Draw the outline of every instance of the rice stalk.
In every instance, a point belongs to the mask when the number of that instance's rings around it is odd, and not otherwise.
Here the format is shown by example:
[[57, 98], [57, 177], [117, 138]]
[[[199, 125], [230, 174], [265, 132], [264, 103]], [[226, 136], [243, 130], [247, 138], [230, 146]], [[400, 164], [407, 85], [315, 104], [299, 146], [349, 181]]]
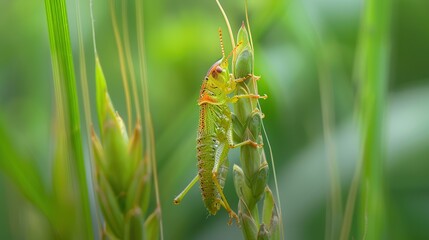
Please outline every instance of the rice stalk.
[[160, 239], [164, 239], [163, 230], [162, 211], [161, 204], [158, 181], [157, 164], [156, 160], [155, 147], [155, 137], [150, 108], [149, 105], [149, 94], [148, 83], [147, 70], [145, 58], [144, 33], [143, 5], [143, 1], [136, 1], [136, 23], [137, 33], [138, 53], [139, 59], [140, 81], [143, 97], [143, 102], [144, 124], [146, 130], [146, 138], [147, 142], [146, 149], [150, 158], [152, 168], [156, 203], [156, 214], [158, 221], [159, 231], [160, 235]]
[[384, 149], [384, 130], [385, 101], [387, 88], [390, 45], [390, 18], [391, 4], [390, 0], [382, 1], [369, 0], [365, 2], [363, 20], [361, 27], [356, 66], [357, 78], [360, 86], [359, 103], [359, 113], [361, 128], [361, 152], [360, 161], [356, 170], [349, 195], [341, 235], [341, 239], [348, 239], [349, 237], [358, 187], [360, 188], [360, 195], [358, 213], [358, 238], [365, 239], [383, 239], [385, 220], [384, 198], [383, 167], [385, 158]]
[[362, 27], [359, 57], [359, 61], [358, 78], [361, 85], [360, 104], [362, 152], [362, 157], [361, 194], [359, 215], [360, 237], [364, 239], [382, 239], [384, 228], [384, 205], [383, 168], [385, 155], [384, 152], [384, 141], [383, 136], [385, 131], [384, 126], [385, 99], [387, 90], [389, 54], [390, 0], [381, 1], [369, 0], [365, 2], [364, 21]]
[[[240, 159], [241, 167], [234, 165], [234, 179], [236, 191], [239, 197], [238, 214], [243, 227], [242, 229], [245, 239], [280, 239], [281, 219], [278, 208], [271, 191], [267, 183], [268, 177], [268, 165], [265, 154], [262, 148], [257, 148], [250, 145], [240, 147]], [[249, 140], [261, 145], [263, 144], [262, 131], [262, 121], [263, 115], [259, 107], [257, 99], [240, 99], [234, 104], [235, 116], [233, 116], [234, 132], [234, 140], [238, 142]], [[243, 22], [243, 24], [238, 32], [237, 41], [242, 43], [238, 48], [236, 54], [236, 62], [234, 72], [234, 77], [237, 78], [249, 77], [246, 81], [241, 82], [237, 84], [236, 95], [247, 94], [258, 94], [257, 86], [256, 82], [258, 78], [253, 75], [253, 47], [250, 41], [249, 35]], [[260, 220], [258, 205], [259, 201], [263, 204], [262, 211], [262, 219]]]
[[[247, 144], [240, 148], [240, 161], [241, 167], [237, 165], [233, 166], [235, 190], [239, 198], [238, 209], [238, 214], [242, 229], [242, 232], [245, 239], [278, 239], [283, 238], [283, 233], [281, 217], [281, 213], [270, 188], [267, 183], [269, 170], [265, 154], [262, 148]], [[237, 41], [236, 43], [226, 14], [218, 0], [216, 0], [227, 25], [233, 47], [238, 46], [233, 55], [232, 65], [233, 75], [235, 79], [246, 79], [237, 83], [234, 95], [259, 95], [256, 81], [260, 78], [254, 75], [254, 53], [247, 12], [247, 1], [245, 4], [247, 28], [243, 23], [237, 34]], [[234, 104], [234, 114], [232, 115], [233, 129], [233, 140], [238, 143], [250, 140], [258, 145], [263, 146], [262, 132], [266, 133], [262, 123], [264, 115], [260, 109], [260, 106], [257, 98], [241, 98]], [[259, 215], [258, 203], [262, 203], [262, 216]], [[274, 165], [273, 165], [274, 179], [276, 180]], [[276, 183], [276, 190], [278, 195], [277, 182]]]
[[139, 121], [137, 121], [131, 136], [128, 136], [125, 125], [119, 115], [114, 108], [109, 96], [103, 72], [98, 58], [96, 58], [96, 84], [98, 117], [100, 121], [100, 139], [93, 130], [92, 134], [92, 147], [94, 154], [95, 176], [95, 185], [99, 203], [106, 225], [102, 235], [109, 238], [128, 239], [142, 239], [145, 233], [158, 232], [159, 226], [151, 222], [158, 221], [157, 216], [151, 217], [148, 211], [151, 189], [151, 173], [150, 158], [143, 148], [142, 130]]

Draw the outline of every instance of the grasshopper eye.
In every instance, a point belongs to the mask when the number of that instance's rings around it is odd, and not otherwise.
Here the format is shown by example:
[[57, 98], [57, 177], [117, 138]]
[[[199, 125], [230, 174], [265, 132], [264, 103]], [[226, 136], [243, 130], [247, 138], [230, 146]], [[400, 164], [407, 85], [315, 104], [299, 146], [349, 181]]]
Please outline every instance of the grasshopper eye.
[[217, 78], [217, 75], [223, 72], [223, 68], [218, 65], [219, 66], [214, 67], [211, 72], [211, 75], [215, 78]]

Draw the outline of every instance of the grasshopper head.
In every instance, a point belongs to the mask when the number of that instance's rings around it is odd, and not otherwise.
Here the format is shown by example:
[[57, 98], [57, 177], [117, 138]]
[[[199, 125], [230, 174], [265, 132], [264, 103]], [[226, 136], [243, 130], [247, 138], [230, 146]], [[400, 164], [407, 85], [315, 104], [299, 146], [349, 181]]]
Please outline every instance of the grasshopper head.
[[228, 83], [229, 79], [228, 62], [226, 59], [222, 58], [211, 66], [205, 78], [210, 85], [218, 87], [221, 87]]
[[[220, 42], [222, 53], [222, 58], [213, 64], [210, 68], [205, 77], [204, 83], [203, 83], [201, 92], [200, 94], [203, 99], [199, 99], [199, 104], [206, 102], [213, 102], [213, 99], [208, 100], [207, 98], [212, 98], [216, 96], [215, 98], [221, 98], [221, 100], [225, 100], [229, 90], [231, 85], [231, 81], [229, 72], [228, 67], [228, 60], [236, 50], [238, 46], [240, 46], [241, 42], [235, 46], [233, 50], [226, 56], [225, 53], [223, 44], [222, 35], [221, 29], [219, 29], [219, 34]], [[205, 95], [202, 93], [207, 90], [208, 90], [212, 96], [212, 97], [203, 97], [208, 95]]]
[[214, 87], [219, 87], [221, 88], [227, 85], [229, 80], [228, 62], [228, 58], [231, 56], [232, 52], [227, 56], [225, 54], [222, 36], [222, 32], [220, 28], [219, 29], [219, 35], [220, 43], [222, 54], [222, 58], [213, 64], [209, 70], [205, 78], [208, 84]]

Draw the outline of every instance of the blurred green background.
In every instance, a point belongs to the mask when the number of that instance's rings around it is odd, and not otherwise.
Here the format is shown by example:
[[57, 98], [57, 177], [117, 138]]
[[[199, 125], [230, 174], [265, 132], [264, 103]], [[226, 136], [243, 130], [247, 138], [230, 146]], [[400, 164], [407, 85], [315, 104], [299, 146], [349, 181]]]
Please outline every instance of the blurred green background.
[[[286, 239], [321, 239], [325, 232], [327, 202], [329, 193], [329, 179], [322, 120], [319, 71], [321, 65], [331, 81], [332, 134], [341, 182], [343, 204], [346, 199], [360, 151], [357, 109], [358, 84], [353, 77], [359, 32], [364, 1], [350, 0], [286, 0], [249, 1], [249, 12], [255, 50], [255, 73], [263, 77], [259, 83], [260, 93], [265, 93], [270, 97], [261, 103], [265, 118], [264, 122], [272, 148], [277, 170]], [[195, 142], [198, 120], [198, 107], [196, 103], [202, 79], [208, 69], [221, 55], [217, 30], [220, 26], [224, 31], [226, 51], [232, 50], [225, 23], [214, 1], [184, 1], [160, 0], [145, 2], [145, 41], [151, 106], [154, 122], [165, 239], [241, 239], [240, 229], [226, 225], [228, 218], [225, 211], [221, 211], [215, 216], [208, 216], [197, 187], [192, 189], [180, 206], [174, 206], [171, 201], [197, 173]], [[429, 13], [429, 0], [393, 0], [392, 4], [391, 37], [388, 90], [385, 109], [384, 140], [385, 162], [384, 166], [386, 222], [386, 239], [429, 239]], [[0, 118], [7, 126], [9, 134], [19, 151], [35, 160], [46, 184], [51, 180], [54, 106], [52, 72], [45, 12], [43, 1], [0, 0]], [[45, 239], [47, 222], [22, 196], [7, 177], [0, 173], [0, 239]], [[99, 0], [94, 0], [98, 51], [105, 71], [112, 100], [122, 116], [127, 115], [115, 42], [107, 4]], [[95, 101], [92, 44], [88, 2], [82, 1], [81, 12], [92, 103]], [[244, 19], [244, 6], [242, 1], [222, 1], [235, 33]], [[78, 57], [75, 2], [68, 1], [69, 16], [74, 52]], [[236, 206], [237, 200], [229, 173], [225, 192], [232, 206]], [[230, 162], [238, 163], [238, 151], [230, 152]], [[320, 57], [323, 50], [325, 57]]]

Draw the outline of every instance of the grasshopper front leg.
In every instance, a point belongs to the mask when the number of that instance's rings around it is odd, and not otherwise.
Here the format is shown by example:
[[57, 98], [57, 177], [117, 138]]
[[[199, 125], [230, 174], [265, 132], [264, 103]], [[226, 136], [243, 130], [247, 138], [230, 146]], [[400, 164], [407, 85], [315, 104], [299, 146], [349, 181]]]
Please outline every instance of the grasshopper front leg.
[[[235, 103], [241, 98], [248, 98], [263, 99], [267, 99], [267, 95], [265, 94], [262, 96], [261, 96], [257, 94], [248, 94], [247, 91], [246, 92], [247, 94], [238, 94], [233, 96], [229, 98], [229, 100], [231, 103]], [[234, 79], [230, 78], [230, 85], [228, 91], [229, 94], [235, 90], [236, 90], [236, 85], [237, 83], [245, 81], [247, 78], [252, 77], [256, 79], [257, 80], [260, 78], [258, 77], [251, 74], [250, 74], [242, 78]]]
[[244, 77], [236, 78], [231, 74], [230, 74], [228, 83], [226, 89], [225, 89], [227, 94], [231, 93], [235, 90], [236, 90], [237, 83], [240, 83], [245, 81], [250, 78], [253, 78], [254, 80], [258, 80], [261, 78], [258, 76], [256, 76], [252, 74], [249, 74]]
[[238, 83], [246, 81], [249, 78], [253, 78], [255, 80], [259, 80], [260, 78], [260, 76], [258, 76], [251, 74], [250, 74], [246, 75], [246, 76], [234, 79], [234, 82]]
[[265, 93], [263, 96], [255, 94], [238, 94], [240, 95], [235, 95], [230, 98], [230, 102], [234, 103], [238, 101], [241, 98], [248, 98], [263, 99], [267, 99], [267, 95]]
[[262, 148], [263, 146], [263, 144], [259, 144], [249, 139], [247, 140], [246, 140], [242, 142], [235, 144], [230, 145], [230, 148], [235, 148], [240, 147], [246, 145], [250, 145], [255, 148]]

